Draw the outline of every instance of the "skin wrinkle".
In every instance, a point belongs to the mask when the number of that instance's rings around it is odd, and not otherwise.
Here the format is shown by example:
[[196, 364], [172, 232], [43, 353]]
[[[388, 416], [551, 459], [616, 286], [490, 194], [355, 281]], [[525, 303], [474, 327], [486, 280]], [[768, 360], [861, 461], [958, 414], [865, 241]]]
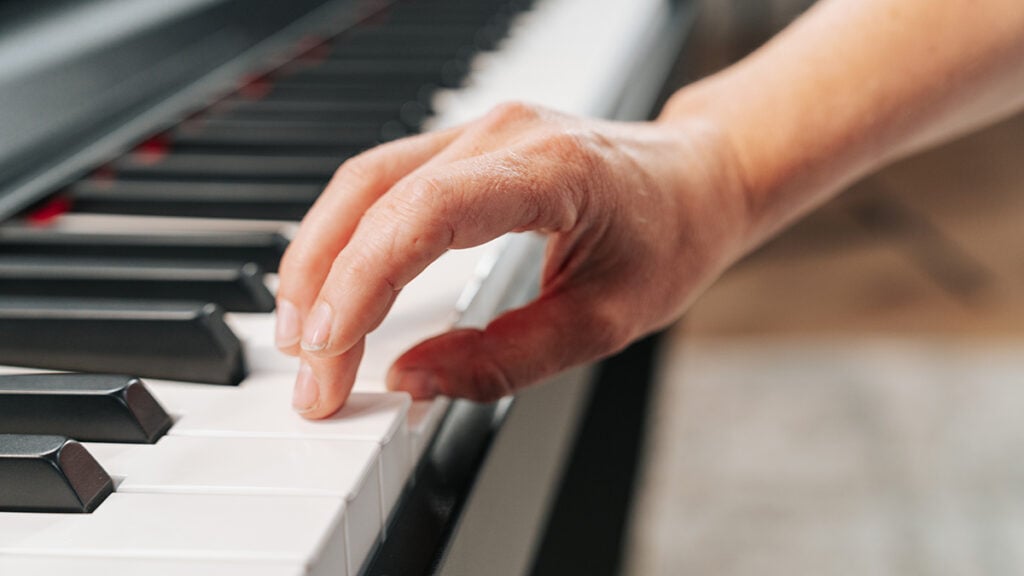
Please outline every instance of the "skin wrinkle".
[[[569, 216], [567, 223], [561, 227], [560, 232], [550, 244], [542, 277], [544, 287], [552, 287], [572, 279], [579, 263], [585, 262], [591, 250], [587, 245], [581, 245], [579, 241], [589, 233], [596, 236], [594, 243], [596, 245], [609, 229], [607, 218], [597, 218], [591, 209], [593, 197], [604, 197], [597, 183], [603, 181], [605, 166], [595, 162], [587, 161], [589, 168], [583, 171], [580, 177], [581, 181], [573, 185], [567, 185], [561, 190], [570, 194], [572, 199], [567, 201]], [[600, 228], [595, 235], [592, 231], [596, 223]], [[583, 157], [590, 157], [584, 153]]]
[[[528, 163], [522, 160], [520, 155], [513, 150], [499, 155], [488, 155], [479, 158], [474, 167], [474, 178], [482, 182], [481, 188], [489, 190], [489, 195], [499, 195], [504, 196], [513, 195], [521, 197], [517, 205], [519, 212], [514, 218], [515, 223], [525, 222], [534, 223], [540, 219], [542, 211], [540, 207], [539, 196], [536, 192], [537, 186], [531, 172], [524, 168]], [[508, 227], [509, 231], [522, 227], [522, 225]], [[525, 182], [530, 184], [524, 189], [521, 183]]]
[[[478, 363], [478, 368], [473, 372], [477, 375], [473, 380], [472, 388], [478, 390], [478, 401], [492, 401], [516, 391], [515, 380], [509, 374], [510, 367], [495, 361], [493, 356], [489, 354], [482, 355], [483, 362]], [[516, 349], [515, 339], [505, 340], [505, 345], [512, 349]], [[486, 333], [482, 333], [480, 338], [487, 340]], [[486, 376], [481, 378], [481, 373]]]
[[[539, 199], [538, 187], [534, 178], [526, 176], [532, 174], [527, 167], [531, 164], [518, 150], [512, 149], [505, 153], [501, 161], [495, 163], [497, 179], [492, 183], [485, 183], [485, 186], [492, 186], [496, 194], [523, 194], [523, 190], [514, 191], [514, 187], [508, 183], [518, 181], [525, 181], [531, 183], [525, 191], [527, 196], [520, 201], [520, 206], [524, 209], [525, 215], [520, 221], [513, 229], [532, 229], [538, 226], [542, 217], [542, 204]], [[479, 169], [482, 174], [487, 174], [489, 168], [485, 165], [481, 165]], [[483, 181], [488, 180], [487, 176], [482, 176]]]
[[558, 156], [558, 162], [563, 168], [568, 167], [565, 176], [565, 182], [561, 190], [569, 194], [569, 198], [563, 198], [568, 205], [567, 213], [571, 213], [570, 221], [563, 223], [560, 230], [571, 229], [578, 220], [578, 215], [572, 207], [582, 205], [584, 201], [592, 196], [592, 188], [602, 181], [601, 175], [605, 173], [605, 166], [600, 163], [589, 143], [589, 140], [577, 132], [568, 131], [556, 134], [541, 151], [542, 154], [553, 154]]
[[[719, 128], [701, 119], [686, 118], [681, 121], [667, 119], [685, 136], [676, 141], [677, 148], [676, 157], [691, 159], [677, 164], [693, 167], [686, 174], [678, 175], [672, 180], [685, 182], [684, 186], [696, 192], [696, 198], [702, 203], [718, 204], [719, 208], [703, 221], [687, 223], [690, 214], [706, 215], [707, 210], [687, 206], [687, 201], [693, 199], [694, 194], [673, 195], [674, 211], [679, 216], [676, 239], [673, 245], [679, 253], [693, 249], [695, 241], [702, 243], [697, 246], [709, 248], [713, 241], [694, 237], [691, 231], [693, 227], [704, 228], [709, 224], [717, 223], [711, 235], [722, 246], [723, 260], [729, 261], [737, 259], [753, 247], [748, 240], [756, 234], [751, 225], [760, 211], [742, 162], [736, 151], [736, 143]], [[670, 101], [666, 108], [681, 105]], [[718, 151], [716, 156], [708, 151]]]
[[589, 273], [597, 275], [600, 271], [584, 266], [592, 256], [596, 247], [607, 234], [610, 224], [607, 218], [587, 220], [584, 226], [578, 227], [569, 232], [560, 234], [550, 242], [542, 278], [542, 285], [545, 290], [557, 291], [566, 283], [585, 280], [584, 274]]
[[[557, 232], [570, 228], [576, 219], [575, 211], [569, 203], [552, 201], [561, 198], [562, 187], [557, 187], [558, 193], [552, 194], [552, 190], [540, 184], [535, 173], [538, 160], [530, 161], [530, 157], [543, 158], [542, 155], [519, 152], [514, 149], [503, 153], [494, 160], [481, 158], [479, 172], [484, 175], [494, 171], [494, 177], [488, 176], [487, 192], [481, 196], [512, 195], [518, 199], [516, 205], [519, 212], [515, 227], [506, 227], [506, 231], [521, 230], [540, 230], [550, 232]], [[556, 210], [544, 210], [556, 206]]]
[[[411, 230], [423, 230], [423, 235], [414, 234], [410, 241], [412, 246], [421, 248], [413, 253], [432, 253], [443, 252], [454, 245], [456, 237], [456, 228], [449, 216], [452, 212], [445, 205], [445, 188], [435, 178], [422, 177], [411, 184], [410, 198], [402, 198], [408, 211], [406, 216], [411, 221], [403, 223]], [[445, 233], [437, 238], [430, 238], [429, 233], [442, 229]], [[413, 278], [407, 278], [401, 285], [407, 284]], [[422, 209], [425, 204], [426, 210]]]
[[[367, 236], [365, 241], [370, 249], [364, 251], [363, 255], [378, 253], [384, 258], [411, 252], [415, 254], [432, 253], [437, 246], [450, 247], [455, 229], [449, 222], [439, 223], [438, 209], [430, 207], [436, 203], [441, 186], [429, 177], [419, 176], [415, 179], [403, 185], [400, 191], [394, 191], [385, 197], [368, 212], [356, 233]], [[384, 275], [382, 279], [392, 292], [400, 290], [414, 277]], [[433, 239], [424, 240], [427, 234], [443, 228], [446, 232], [441, 240]], [[377, 265], [376, 258], [371, 258], [372, 262], [363, 263], [367, 272]], [[386, 233], [371, 233], [366, 230], [388, 230]], [[361, 275], [362, 279], [373, 275]]]
[[367, 333], [371, 332], [380, 326], [383, 321], [385, 320], [388, 313], [393, 306], [401, 292], [401, 288], [392, 292], [388, 301], [378, 317], [370, 326]]

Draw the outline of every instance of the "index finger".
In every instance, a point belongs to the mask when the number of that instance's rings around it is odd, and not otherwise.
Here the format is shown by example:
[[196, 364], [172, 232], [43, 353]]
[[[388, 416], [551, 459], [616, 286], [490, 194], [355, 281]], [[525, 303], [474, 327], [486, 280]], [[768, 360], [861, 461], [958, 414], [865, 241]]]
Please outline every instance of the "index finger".
[[298, 354], [302, 319], [306, 316], [337, 254], [347, 242], [367, 208], [400, 179], [421, 165], [450, 143], [458, 132], [454, 129], [404, 139], [377, 147], [351, 159], [341, 166], [305, 217], [295, 237], [290, 244], [280, 265], [280, 281], [277, 292], [277, 328], [275, 338], [278, 347], [291, 354]]
[[538, 229], [551, 231], [568, 230], [577, 224], [581, 202], [585, 195], [589, 176], [584, 164], [566, 164], [562, 156], [545, 154], [540, 150], [517, 150], [513, 148], [428, 169], [403, 180], [369, 209], [349, 241], [333, 263], [306, 323], [301, 346], [308, 353], [327, 357], [344, 352], [382, 321], [397, 292], [448, 249], [479, 245], [513, 230]]

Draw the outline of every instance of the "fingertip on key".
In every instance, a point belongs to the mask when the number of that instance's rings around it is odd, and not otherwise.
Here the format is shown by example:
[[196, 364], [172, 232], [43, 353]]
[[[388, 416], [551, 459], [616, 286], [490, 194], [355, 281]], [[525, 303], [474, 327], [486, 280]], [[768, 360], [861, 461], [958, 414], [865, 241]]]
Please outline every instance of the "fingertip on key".
[[294, 387], [292, 402], [292, 406], [295, 411], [300, 414], [308, 414], [317, 408], [319, 403], [319, 386], [311, 367], [307, 363], [303, 362], [300, 366]]

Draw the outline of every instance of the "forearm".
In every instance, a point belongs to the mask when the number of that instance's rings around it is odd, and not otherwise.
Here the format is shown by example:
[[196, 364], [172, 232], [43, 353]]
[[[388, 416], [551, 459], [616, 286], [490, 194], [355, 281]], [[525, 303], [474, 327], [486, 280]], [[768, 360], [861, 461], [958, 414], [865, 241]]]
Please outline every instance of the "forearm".
[[750, 247], [860, 176], [892, 160], [1004, 116], [1024, 104], [1024, 4], [1019, 0], [823, 0], [782, 34], [734, 67], [678, 92], [669, 103], [658, 120], [667, 124], [705, 122], [719, 132], [735, 159], [750, 216], [746, 242]]

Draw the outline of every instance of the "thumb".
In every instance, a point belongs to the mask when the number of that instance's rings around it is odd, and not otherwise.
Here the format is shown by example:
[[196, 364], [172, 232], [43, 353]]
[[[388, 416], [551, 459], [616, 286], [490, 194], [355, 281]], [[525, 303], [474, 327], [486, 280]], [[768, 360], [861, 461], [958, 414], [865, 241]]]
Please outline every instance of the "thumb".
[[465, 398], [476, 401], [492, 401], [569, 367], [610, 354], [624, 347], [631, 335], [606, 298], [603, 303], [580, 290], [569, 290], [555, 294], [543, 295], [533, 303], [500, 316], [483, 329], [457, 329], [422, 342], [401, 356], [395, 363], [388, 376], [388, 386], [393, 390], [409, 392], [416, 399], [445, 395]]

